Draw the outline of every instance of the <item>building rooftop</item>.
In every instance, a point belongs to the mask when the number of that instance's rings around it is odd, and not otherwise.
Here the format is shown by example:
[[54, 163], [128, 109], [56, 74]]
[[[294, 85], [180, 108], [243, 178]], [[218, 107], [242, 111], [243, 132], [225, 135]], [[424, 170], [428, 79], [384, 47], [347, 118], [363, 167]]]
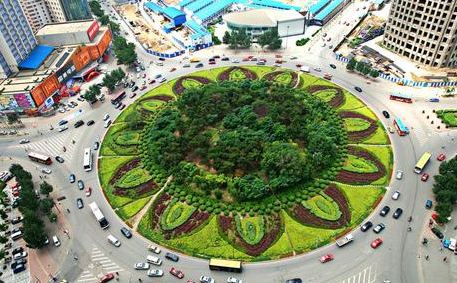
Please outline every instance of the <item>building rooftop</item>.
[[234, 24], [249, 26], [268, 27], [276, 27], [278, 21], [284, 21], [291, 20], [299, 18], [303, 18], [303, 15], [294, 10], [287, 10], [265, 9], [259, 9], [255, 10], [249, 10], [247, 11], [230, 13], [223, 16], [223, 19], [228, 22]]
[[54, 47], [45, 45], [37, 45], [27, 57], [20, 63], [18, 67], [21, 69], [37, 69], [45, 60], [52, 52], [54, 49]]
[[69, 22], [57, 23], [47, 24], [42, 27], [36, 34], [36, 36], [52, 34], [69, 33], [82, 32], [86, 32], [92, 24], [94, 20], [92, 19], [90, 20], [77, 21]]

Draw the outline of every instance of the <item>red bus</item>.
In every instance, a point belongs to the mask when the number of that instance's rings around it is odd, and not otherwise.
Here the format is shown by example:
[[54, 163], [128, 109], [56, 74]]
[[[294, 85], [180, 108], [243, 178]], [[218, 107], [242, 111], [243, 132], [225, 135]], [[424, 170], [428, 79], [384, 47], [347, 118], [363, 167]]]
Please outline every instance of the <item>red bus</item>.
[[52, 164], [52, 161], [50, 157], [48, 156], [43, 155], [38, 153], [32, 152], [31, 151], [28, 155], [29, 159], [33, 161], [48, 165]]
[[395, 94], [391, 94], [389, 99], [399, 101], [407, 103], [412, 103], [412, 97], [411, 95], [397, 93]]
[[120, 103], [126, 96], [126, 95], [125, 91], [122, 91], [122, 92], [116, 95], [115, 96], [115, 97], [111, 99], [111, 103], [114, 105]]

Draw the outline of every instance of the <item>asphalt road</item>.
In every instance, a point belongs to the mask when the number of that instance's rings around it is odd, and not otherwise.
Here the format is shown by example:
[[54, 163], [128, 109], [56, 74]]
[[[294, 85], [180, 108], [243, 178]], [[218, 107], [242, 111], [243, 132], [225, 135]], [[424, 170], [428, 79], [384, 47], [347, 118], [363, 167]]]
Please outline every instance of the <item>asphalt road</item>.
[[[422, 238], [422, 223], [427, 220], [424, 205], [425, 200], [431, 197], [431, 180], [424, 184], [412, 170], [416, 161], [424, 151], [443, 152], [455, 154], [455, 146], [451, 145], [451, 137], [456, 137], [455, 132], [435, 131], [422, 113], [423, 109], [430, 113], [434, 105], [421, 101], [409, 104], [388, 100], [389, 93], [402, 88], [383, 81], [366, 84], [366, 79], [346, 72], [343, 65], [335, 62], [329, 53], [320, 53], [320, 56], [307, 56], [283, 65], [294, 69], [295, 64], [299, 63], [322, 68], [322, 72], [311, 72], [320, 77], [325, 72], [333, 73], [333, 81], [351, 91], [357, 86], [362, 87], [363, 93], [353, 92], [371, 108], [385, 125], [392, 121], [382, 118], [381, 111], [386, 109], [395, 117], [401, 117], [412, 130], [410, 135], [403, 137], [390, 134], [395, 155], [395, 169], [406, 171], [403, 180], [391, 180], [390, 189], [379, 206], [390, 205], [392, 210], [399, 206], [405, 210], [400, 220], [394, 220], [390, 214], [385, 218], [380, 217], [377, 210], [368, 217], [375, 225], [380, 222], [386, 223], [386, 228], [380, 235], [385, 243], [375, 251], [369, 245], [377, 236], [371, 230], [365, 233], [354, 231], [355, 241], [342, 249], [332, 244], [306, 254], [277, 261], [246, 264], [243, 273], [236, 276], [246, 282], [283, 282], [286, 278], [300, 277], [306, 282], [381, 282], [386, 279], [396, 282], [424, 282], [423, 275], [418, 269], [417, 252]], [[137, 282], [140, 277], [147, 283], [145, 272], [133, 270], [133, 263], [145, 260], [148, 242], [136, 233], [132, 239], [126, 240], [118, 229], [125, 226], [105, 200], [99, 186], [96, 170], [85, 172], [82, 167], [83, 148], [92, 146], [93, 142], [102, 138], [105, 132], [102, 120], [104, 113], [109, 113], [112, 118], [120, 112], [113, 108], [108, 97], [103, 104], [97, 103], [92, 110], [85, 102], [82, 113], [76, 117], [70, 117], [69, 130], [62, 133], [51, 132], [48, 127], [69, 114], [59, 114], [55, 117], [39, 118], [47, 121], [36, 129], [46, 133], [42, 136], [31, 131], [29, 147], [50, 143], [54, 145], [53, 153], [62, 144], [72, 147], [64, 164], [53, 162], [50, 181], [58, 191], [57, 195], [63, 195], [67, 198], [60, 205], [63, 212], [68, 207], [72, 212], [66, 215], [71, 226], [71, 240], [60, 234], [63, 244], [61, 248], [47, 247], [60, 265], [60, 275], [72, 282], [96, 282], [94, 278], [108, 270], [94, 263], [94, 248], [99, 250], [114, 263], [120, 274], [121, 282]], [[224, 282], [230, 274], [222, 272], [209, 272], [207, 260], [182, 255], [177, 265], [165, 260], [162, 268], [167, 275], [153, 282], [178, 282], [167, 273], [170, 266], [176, 266], [186, 274], [185, 279], [197, 280], [201, 274], [211, 275], [218, 282]], [[19, 138], [9, 137], [0, 141], [0, 155], [10, 157], [32, 169], [36, 164], [28, 162], [23, 146], [18, 145]], [[164, 67], [149, 66], [147, 72], [151, 75], [161, 72], [169, 79], [197, 70], [193, 68], [181, 69], [179, 60], [167, 60]], [[89, 201], [96, 201], [111, 224], [109, 230], [102, 230], [88, 207]], [[91, 197], [86, 198], [83, 191], [79, 191], [75, 185], [68, 182], [70, 171], [94, 189]], [[92, 119], [97, 122], [91, 127], [84, 126], [74, 130], [72, 124], [79, 119], [86, 121]], [[106, 236], [111, 233], [123, 242], [119, 249], [108, 243]], [[322, 265], [317, 258], [328, 253], [333, 253], [336, 260]], [[427, 172], [436, 173], [438, 164], [434, 156], [427, 168]], [[84, 198], [85, 208], [79, 211], [74, 203], [77, 197]], [[390, 197], [392, 190], [400, 190], [402, 194], [399, 200], [393, 201]], [[152, 59], [146, 53], [139, 51], [140, 60], [148, 62]], [[455, 108], [456, 102], [446, 99], [439, 104]], [[413, 216], [412, 232], [407, 232], [409, 214]], [[57, 249], [66, 249], [68, 254], [63, 261]], [[218, 51], [207, 50], [198, 54], [201, 58]], [[338, 66], [335, 71], [327, 65], [332, 61]], [[272, 54], [261, 57], [268, 58], [270, 65], [274, 60]], [[93, 274], [81, 281], [81, 274]], [[179, 68], [173, 73], [167, 73], [171, 67]], [[74, 149], [70, 142], [73, 138], [76, 142]], [[79, 257], [78, 261], [73, 260], [74, 253]], [[244, 54], [238, 52], [237, 57], [242, 58]], [[223, 61], [216, 66], [224, 65]]]

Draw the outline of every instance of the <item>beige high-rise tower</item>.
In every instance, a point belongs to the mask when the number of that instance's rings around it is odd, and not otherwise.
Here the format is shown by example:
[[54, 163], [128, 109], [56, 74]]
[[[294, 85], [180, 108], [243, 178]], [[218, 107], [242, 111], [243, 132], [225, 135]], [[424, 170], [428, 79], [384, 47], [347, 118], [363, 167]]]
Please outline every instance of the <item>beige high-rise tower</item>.
[[386, 27], [383, 44], [388, 48], [394, 52], [409, 58], [414, 61], [432, 67], [457, 67], [457, 0], [393, 0], [388, 21]]

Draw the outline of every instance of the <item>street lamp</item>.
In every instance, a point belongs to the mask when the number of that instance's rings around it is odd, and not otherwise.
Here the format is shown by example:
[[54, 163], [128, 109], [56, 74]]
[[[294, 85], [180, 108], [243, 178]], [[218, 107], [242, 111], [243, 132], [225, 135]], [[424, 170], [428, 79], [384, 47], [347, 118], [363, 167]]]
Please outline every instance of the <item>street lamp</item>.
[[288, 24], [287, 29], [286, 36], [286, 40], [285, 49], [287, 49], [288, 41], [289, 26]]

